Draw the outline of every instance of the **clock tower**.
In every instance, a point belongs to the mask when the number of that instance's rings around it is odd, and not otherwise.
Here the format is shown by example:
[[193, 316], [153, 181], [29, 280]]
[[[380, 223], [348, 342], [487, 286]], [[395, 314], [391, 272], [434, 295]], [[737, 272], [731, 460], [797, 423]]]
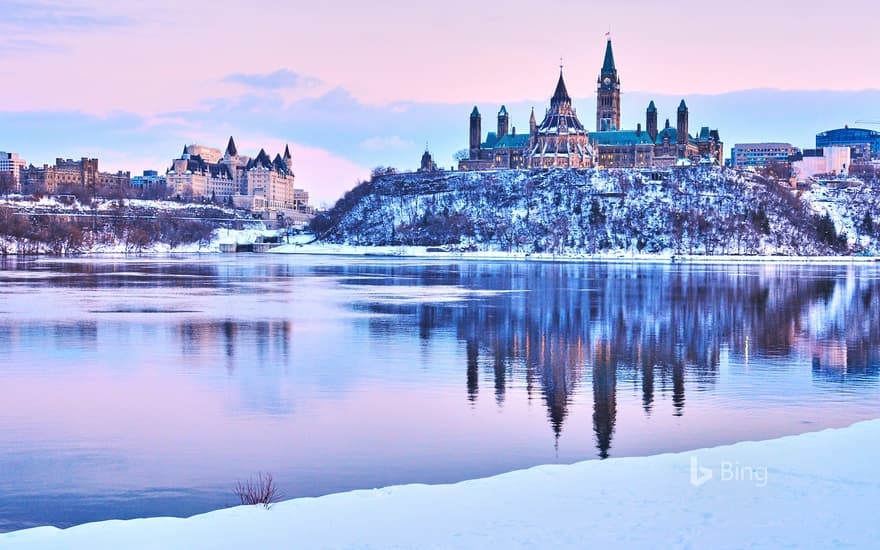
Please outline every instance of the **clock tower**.
[[614, 60], [611, 40], [608, 38], [603, 65], [598, 79], [597, 100], [597, 131], [620, 130], [620, 81]]

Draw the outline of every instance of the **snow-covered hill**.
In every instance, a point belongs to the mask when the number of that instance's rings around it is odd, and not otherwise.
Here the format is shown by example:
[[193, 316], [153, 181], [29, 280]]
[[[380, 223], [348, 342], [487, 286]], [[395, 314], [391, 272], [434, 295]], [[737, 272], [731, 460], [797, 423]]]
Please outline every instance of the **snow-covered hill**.
[[880, 204], [877, 186], [867, 185], [849, 190], [807, 192], [798, 197], [790, 190], [751, 174], [713, 167], [691, 167], [660, 171], [620, 170], [572, 170], [414, 173], [383, 176], [359, 186], [342, 198], [330, 212], [316, 219], [313, 227], [324, 242], [354, 245], [415, 245], [444, 247], [448, 249], [561, 254], [592, 254], [609, 252], [728, 255], [828, 255], [879, 251], [876, 225], [864, 226], [865, 212], [878, 219]]

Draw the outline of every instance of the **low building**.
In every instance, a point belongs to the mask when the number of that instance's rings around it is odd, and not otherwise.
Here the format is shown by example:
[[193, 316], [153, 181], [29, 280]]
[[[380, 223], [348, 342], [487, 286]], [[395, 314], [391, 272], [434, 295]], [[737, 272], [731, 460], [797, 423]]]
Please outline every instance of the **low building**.
[[21, 171], [26, 165], [25, 161], [21, 159], [17, 153], [12, 153], [0, 151], [0, 174], [8, 174], [12, 182], [12, 187], [10, 191], [18, 192], [21, 191]]
[[880, 132], [864, 129], [845, 126], [844, 128], [826, 131], [816, 135], [816, 148], [837, 147], [842, 146], [851, 148], [851, 162], [867, 162], [871, 160], [880, 160]]
[[45, 165], [38, 167], [31, 165], [21, 170], [21, 187], [23, 192], [31, 193], [42, 192], [51, 194], [73, 192], [85, 190], [95, 194], [112, 194], [118, 192], [128, 192], [131, 183], [130, 172], [119, 171], [115, 173], [100, 172], [98, 159], [84, 157], [79, 160], [57, 158], [54, 165]]
[[799, 153], [799, 149], [788, 143], [766, 142], [768, 143], [738, 143], [731, 149], [731, 168], [744, 169], [751, 168], [759, 171], [764, 170], [776, 163], [790, 164], [790, 158]]
[[135, 176], [131, 178], [131, 187], [133, 192], [140, 196], [149, 197], [163, 197], [166, 193], [166, 177], [153, 170], [145, 170], [142, 176]]
[[847, 176], [851, 161], [851, 148], [845, 147], [829, 147], [804, 150], [802, 154], [794, 155], [792, 165], [792, 177], [799, 183], [803, 183], [817, 176], [828, 176], [832, 177]]
[[427, 148], [426, 149], [421, 158], [419, 172], [432, 172], [436, 171], [436, 167], [434, 163], [433, 157]]

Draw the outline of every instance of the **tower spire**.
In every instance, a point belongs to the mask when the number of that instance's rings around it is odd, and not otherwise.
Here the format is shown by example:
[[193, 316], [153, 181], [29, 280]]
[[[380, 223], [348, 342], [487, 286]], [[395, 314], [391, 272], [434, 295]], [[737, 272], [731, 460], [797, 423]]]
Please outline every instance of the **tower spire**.
[[619, 130], [621, 113], [620, 106], [620, 81], [614, 58], [610, 32], [606, 33], [607, 40], [602, 67], [598, 78], [597, 99], [597, 131]]
[[551, 100], [551, 106], [558, 105], [564, 103], [571, 103], [571, 98], [567, 91], [563, 76], [562, 65], [560, 65], [560, 73], [558, 82], [554, 93]]
[[610, 36], [610, 32], [606, 34], [607, 41], [603, 64], [601, 73], [603, 77], [606, 76], [617, 76], [617, 71], [614, 59], [611, 37]]
[[234, 140], [232, 136], [230, 136], [226, 150], [226, 154], [231, 157], [237, 156], [237, 149]]

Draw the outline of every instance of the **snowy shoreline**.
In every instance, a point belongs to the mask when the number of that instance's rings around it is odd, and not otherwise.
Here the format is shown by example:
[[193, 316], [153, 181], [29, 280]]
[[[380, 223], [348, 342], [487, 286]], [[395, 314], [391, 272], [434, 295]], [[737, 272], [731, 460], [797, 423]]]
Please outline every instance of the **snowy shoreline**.
[[560, 262], [628, 262], [661, 263], [679, 262], [686, 263], [763, 263], [767, 262], [784, 263], [867, 263], [880, 262], [880, 256], [788, 256], [724, 255], [628, 254], [623, 252], [602, 254], [551, 254], [493, 251], [428, 251], [433, 247], [415, 246], [362, 246], [335, 244], [287, 244], [271, 249], [267, 253], [336, 256], [352, 256], [421, 259], [515, 261]]
[[[828, 256], [704, 255], [642, 254], [610, 253], [604, 254], [548, 254], [490, 251], [458, 252], [428, 252], [428, 247], [408, 246], [361, 246], [328, 244], [324, 245], [305, 245], [287, 244], [257, 254], [353, 257], [387, 259], [530, 262], [581, 263], [599, 262], [606, 263], [678, 263], [701, 264], [748, 264], [752, 263], [801, 264], [880, 264], [880, 256]], [[248, 257], [254, 253], [248, 252], [230, 253], [222, 252], [219, 248], [221, 244], [235, 244], [234, 240], [213, 240], [207, 245], [185, 245], [171, 249], [168, 245], [160, 244], [143, 251], [126, 251], [123, 246], [109, 246], [62, 256], [48, 254], [8, 255], [7, 258], [27, 257], [75, 259], [80, 258], [155, 258], [189, 256], [227, 256]], [[246, 241], [237, 244], [251, 244]]]
[[269, 508], [239, 506], [183, 519], [157, 518], [92, 523], [64, 530], [42, 527], [0, 535], [0, 547], [17, 549], [140, 548], [319, 548], [516, 548], [520, 547], [561, 548], [605, 547], [612, 548], [772, 548], [791, 546], [800, 548], [873, 547], [880, 538], [880, 524], [876, 520], [876, 504], [880, 496], [880, 470], [874, 460], [880, 453], [880, 419], [834, 429], [760, 442], [747, 442], [683, 453], [544, 466], [448, 485], [407, 485], [284, 501]]

